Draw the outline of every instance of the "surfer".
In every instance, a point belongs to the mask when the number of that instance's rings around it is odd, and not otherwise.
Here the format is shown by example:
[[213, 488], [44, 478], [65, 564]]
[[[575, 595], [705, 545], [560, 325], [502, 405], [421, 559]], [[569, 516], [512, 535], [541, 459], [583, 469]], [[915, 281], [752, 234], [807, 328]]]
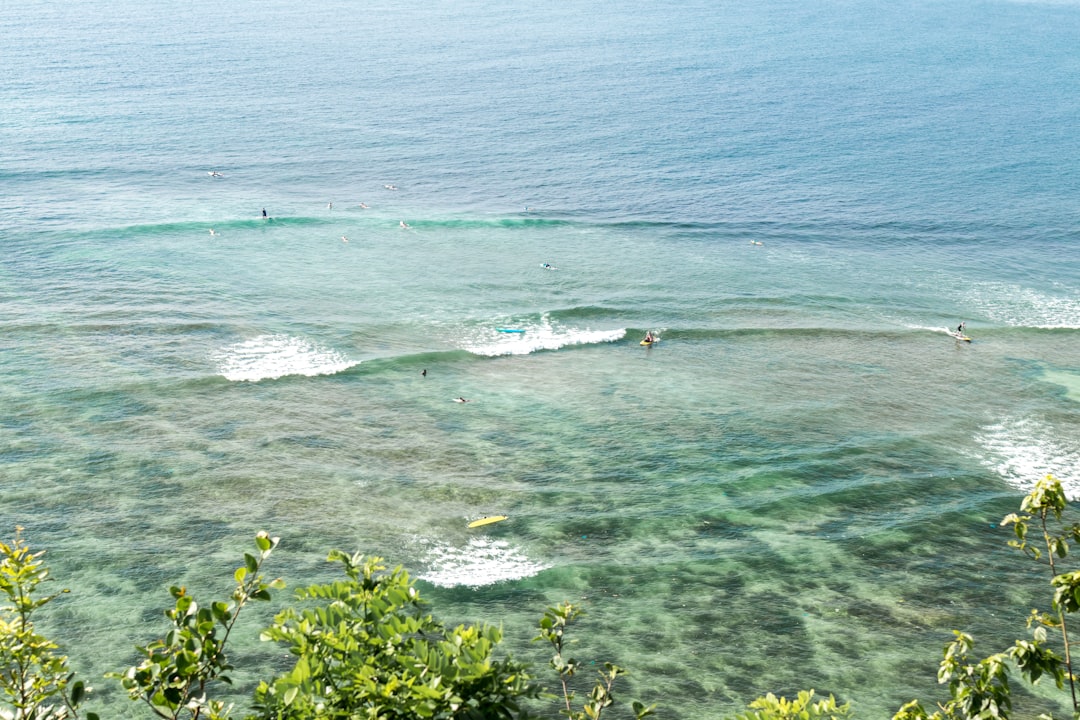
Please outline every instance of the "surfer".
[[262, 210], [262, 216], [264, 219], [268, 217], [267, 212], [264, 207]]
[[209, 171], [208, 174], [212, 177], [223, 177], [222, 174], [216, 171]]
[[359, 207], [362, 209], [368, 209], [369, 206], [364, 203], [365, 202], [360, 202]]
[[422, 377], [426, 377], [427, 373], [427, 369], [423, 369], [421, 373]]
[[466, 403], [470, 401], [462, 397], [459, 397], [455, 399], [455, 402], [464, 403]]
[[333, 202], [329, 202], [327, 208], [330, 210], [332, 210], [333, 206]]
[[384, 188], [388, 190], [396, 190], [398, 189], [395, 185], [391, 184], [388, 184], [384, 185]]
[[647, 331], [646, 335], [643, 341], [648, 344], [654, 343], [655, 339], [651, 332], [652, 331]]
[[343, 243], [348, 243], [348, 239], [347, 237], [343, 235], [341, 238]]
[[412, 227], [403, 220], [401, 220], [399, 224], [401, 228], [406, 229], [410, 229], [408, 228]]
[[209, 233], [211, 236], [215, 236], [216, 234], [215, 230], [212, 228], [209, 229]]
[[956, 334], [961, 335], [963, 335], [966, 326], [966, 322], [962, 321], [958, 327], [956, 331]]

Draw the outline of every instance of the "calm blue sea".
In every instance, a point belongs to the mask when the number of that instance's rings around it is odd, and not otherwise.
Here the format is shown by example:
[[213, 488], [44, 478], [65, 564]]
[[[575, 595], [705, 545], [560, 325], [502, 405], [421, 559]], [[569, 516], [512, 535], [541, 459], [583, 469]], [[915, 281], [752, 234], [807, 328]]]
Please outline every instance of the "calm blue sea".
[[[1047, 586], [996, 525], [1037, 477], [1054, 472], [1080, 498], [1080, 3], [1000, 0], [589, 2], [176, 2], [7, 0], [0, 12], [0, 535], [20, 527], [71, 590], [43, 621], [96, 689], [96, 709], [113, 718], [146, 717], [101, 675], [137, 661], [133, 646], [163, 632], [168, 584], [186, 584], [207, 600], [228, 594], [232, 570], [260, 528], [283, 538], [270, 568], [294, 587], [330, 577], [328, 549], [364, 550], [406, 567], [444, 620], [502, 623], [508, 650], [545, 668], [543, 649], [528, 642], [546, 605], [569, 599], [587, 608], [573, 652], [585, 663], [614, 661], [632, 670], [621, 697], [660, 704], [660, 717], [699, 720], [733, 714], [760, 694], [810, 688], [852, 702], [860, 718], [886, 718], [911, 698], [940, 699], [935, 669], [953, 628], [971, 631], [986, 655], [1011, 642]], [[253, 680], [281, 667], [283, 653], [256, 640], [284, 593], [236, 636], [237, 703], [244, 708]], [[1062, 710], [1050, 688], [1026, 707]], [[468, 521], [496, 513], [509, 520], [470, 531]], [[965, 321], [970, 344], [946, 334]], [[641, 348], [647, 330], [662, 342]]]

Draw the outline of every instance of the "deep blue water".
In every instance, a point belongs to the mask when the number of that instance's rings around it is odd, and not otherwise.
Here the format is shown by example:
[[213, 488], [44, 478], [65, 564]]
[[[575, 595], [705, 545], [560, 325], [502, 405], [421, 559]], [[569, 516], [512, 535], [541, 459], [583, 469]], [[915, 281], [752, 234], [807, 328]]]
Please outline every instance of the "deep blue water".
[[[0, 403], [0, 529], [21, 525], [71, 589], [49, 622], [113, 718], [139, 716], [100, 675], [135, 661], [130, 647], [160, 631], [167, 584], [185, 582], [203, 594], [226, 594], [231, 566], [259, 528], [283, 537], [277, 568], [294, 587], [326, 575], [322, 559], [331, 547], [371, 552], [408, 567], [444, 618], [504, 623], [511, 652], [532, 659], [531, 628], [546, 605], [570, 598], [587, 606], [580, 656], [631, 668], [626, 695], [661, 704], [662, 717], [710, 718], [733, 713], [760, 694], [810, 688], [852, 701], [860, 717], [887, 717], [910, 698], [936, 699], [935, 664], [954, 627], [973, 631], [987, 654], [1015, 638], [1040, 590], [996, 521], [1016, 508], [1031, 480], [1051, 471], [1080, 494], [1080, 260], [1080, 138], [1080, 5], [1073, 2], [756, 3], [378, 3], [67, 3], [15, 0], [0, 8]], [[239, 639], [239, 702], [268, 661], [254, 622]], [[467, 521], [498, 512], [510, 520], [476, 531]], [[945, 334], [964, 320], [971, 344]], [[654, 348], [637, 345], [647, 329], [663, 338]], [[1058, 708], [1050, 690], [1037, 708]]]

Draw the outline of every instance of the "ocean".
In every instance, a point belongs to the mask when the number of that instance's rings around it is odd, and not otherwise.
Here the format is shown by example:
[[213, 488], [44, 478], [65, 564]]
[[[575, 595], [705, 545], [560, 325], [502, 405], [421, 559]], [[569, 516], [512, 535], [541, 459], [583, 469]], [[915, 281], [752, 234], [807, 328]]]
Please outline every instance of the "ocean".
[[[1080, 2], [991, 0], [884, 2], [760, 0], [530, 4], [463, 2], [68, 3], [9, 0], [0, 9], [0, 532], [44, 550], [59, 587], [73, 590], [43, 611], [42, 623], [96, 690], [92, 708], [111, 718], [146, 717], [105, 674], [137, 662], [134, 646], [164, 632], [169, 584], [185, 584], [201, 599], [222, 599], [257, 530], [282, 537], [268, 569], [294, 587], [334, 577], [324, 558], [331, 547], [374, 554], [406, 568], [444, 621], [501, 623], [508, 651], [546, 673], [543, 649], [529, 642], [545, 607], [567, 599], [586, 608], [571, 650], [587, 667], [613, 661], [631, 670], [616, 696], [659, 704], [658, 717], [696, 720], [734, 714], [759, 695], [810, 689], [851, 702], [859, 718], [887, 718], [909, 699], [940, 700], [935, 668], [954, 628], [974, 633], [980, 658], [1024, 636], [1027, 612], [1050, 597], [1042, 570], [1005, 546], [1011, 532], [998, 526], [1037, 478], [1052, 472], [1080, 498]], [[234, 642], [237, 706], [244, 709], [253, 684], [288, 661], [256, 636], [289, 593], [247, 616]], [[1048, 687], [1023, 700], [1027, 709], [1063, 712], [1063, 698]], [[469, 530], [468, 521], [499, 513], [507, 521]], [[946, 334], [964, 321], [970, 344]]]

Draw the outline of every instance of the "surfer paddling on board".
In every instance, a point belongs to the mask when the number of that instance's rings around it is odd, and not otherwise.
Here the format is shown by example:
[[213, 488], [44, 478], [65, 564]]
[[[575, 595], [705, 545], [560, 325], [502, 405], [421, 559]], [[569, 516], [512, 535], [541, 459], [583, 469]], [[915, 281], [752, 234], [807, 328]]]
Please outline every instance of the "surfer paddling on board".
[[471, 401], [462, 397], [457, 397], [459, 398], [455, 398], [455, 402], [463, 403], [467, 403]]

